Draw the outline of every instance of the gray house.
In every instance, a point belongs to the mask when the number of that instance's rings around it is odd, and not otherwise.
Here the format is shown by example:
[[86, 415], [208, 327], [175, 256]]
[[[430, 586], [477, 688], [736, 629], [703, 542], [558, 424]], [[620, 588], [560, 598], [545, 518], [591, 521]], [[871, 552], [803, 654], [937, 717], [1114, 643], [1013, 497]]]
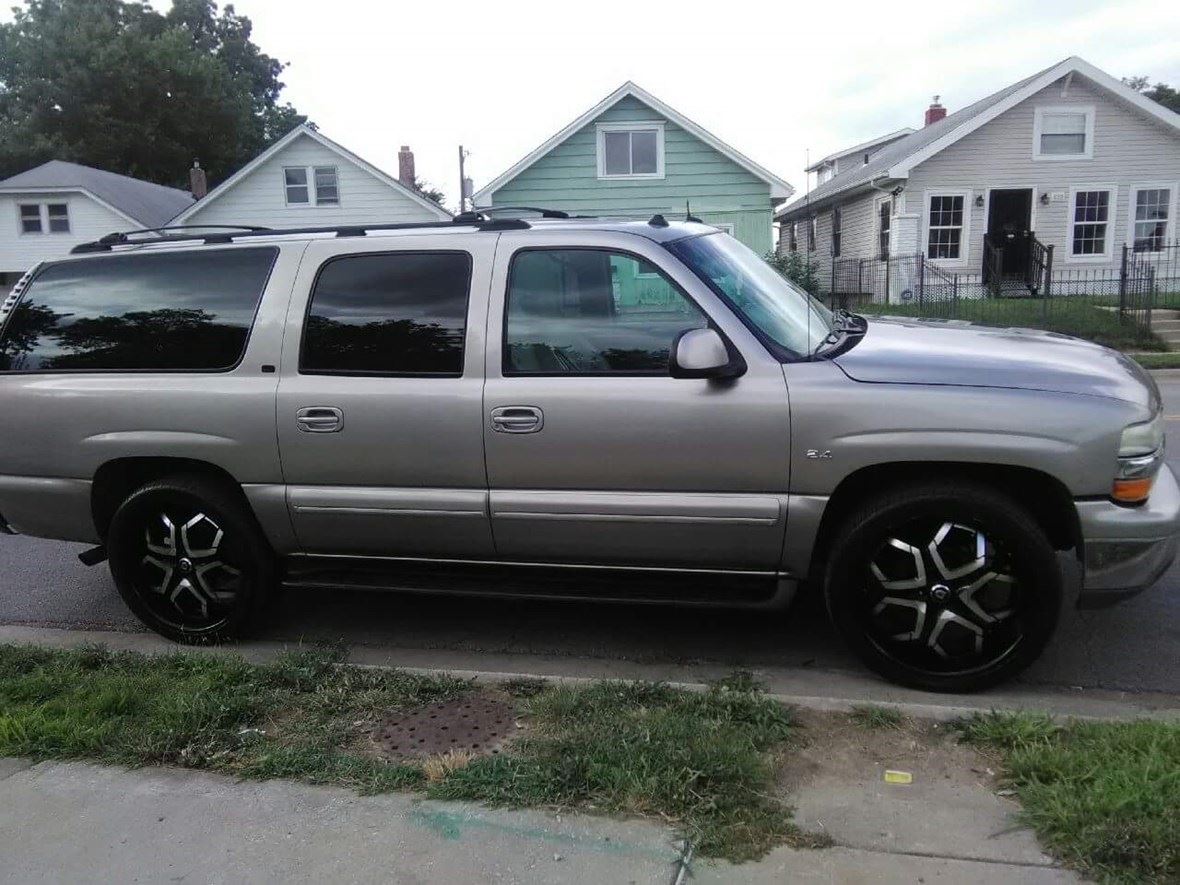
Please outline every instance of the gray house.
[[0, 181], [0, 295], [6, 293], [29, 268], [41, 261], [66, 256], [73, 246], [96, 239], [113, 231], [159, 227], [183, 209], [193, 204], [193, 197], [187, 192], [95, 168], [58, 160], [54, 160]]
[[1143, 96], [1080, 58], [1071, 57], [949, 115], [937, 100], [927, 109], [921, 130], [904, 129], [826, 157], [811, 167], [816, 183], [809, 193], [779, 210], [780, 251], [796, 250], [812, 258], [822, 286], [830, 290], [842, 260], [910, 256], [936, 270], [986, 281], [988, 277], [1023, 280], [1033, 253], [1043, 260], [1047, 246], [1053, 246], [1054, 267], [1060, 273], [1117, 272], [1125, 244], [1138, 253], [1163, 253], [1175, 239], [1180, 185], [1180, 116]]

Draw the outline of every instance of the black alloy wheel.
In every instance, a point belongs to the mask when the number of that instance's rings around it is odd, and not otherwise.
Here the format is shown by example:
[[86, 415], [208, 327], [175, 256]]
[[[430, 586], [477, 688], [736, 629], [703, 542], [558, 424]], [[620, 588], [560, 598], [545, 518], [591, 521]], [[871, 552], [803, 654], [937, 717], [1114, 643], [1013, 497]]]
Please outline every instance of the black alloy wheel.
[[273, 555], [252, 514], [233, 491], [205, 478], [181, 476], [152, 482], [129, 496], [113, 517], [107, 539], [112, 575], [126, 604], [148, 627], [169, 638], [186, 643], [216, 642], [242, 636], [253, 624], [270, 594], [274, 579]]
[[1055, 629], [1062, 596], [1062, 578], [1055, 551], [1038, 524], [1015, 502], [987, 488], [967, 482], [932, 484], [897, 490], [874, 500], [847, 521], [834, 546], [830, 558], [826, 591], [829, 612], [838, 630], [869, 667], [894, 682], [937, 691], [973, 691], [993, 685], [1021, 672], [1040, 654]]

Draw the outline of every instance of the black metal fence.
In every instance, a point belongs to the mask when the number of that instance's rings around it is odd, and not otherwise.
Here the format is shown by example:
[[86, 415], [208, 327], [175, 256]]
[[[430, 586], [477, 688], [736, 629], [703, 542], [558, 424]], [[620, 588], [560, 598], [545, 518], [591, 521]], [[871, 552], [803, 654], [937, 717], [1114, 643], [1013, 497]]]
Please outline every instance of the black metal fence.
[[820, 297], [832, 306], [863, 312], [969, 320], [976, 322], [1037, 327], [1079, 334], [1100, 330], [1088, 336], [1125, 346], [1162, 347], [1152, 327], [1160, 310], [1180, 310], [1180, 241], [1152, 251], [1138, 251], [1124, 245], [1116, 265], [1063, 267], [1056, 263], [1052, 248], [1033, 243], [1027, 267], [1020, 274], [1002, 275], [995, 264], [991, 273], [951, 271], [919, 254], [864, 259], [836, 258], [818, 273]]

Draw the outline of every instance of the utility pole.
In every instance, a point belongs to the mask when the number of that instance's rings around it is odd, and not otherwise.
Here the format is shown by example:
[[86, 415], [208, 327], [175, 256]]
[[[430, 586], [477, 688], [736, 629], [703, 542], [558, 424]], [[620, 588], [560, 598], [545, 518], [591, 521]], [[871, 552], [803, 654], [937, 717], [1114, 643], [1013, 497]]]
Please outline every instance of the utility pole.
[[459, 197], [460, 195], [459, 208], [460, 212], [466, 211], [466, 191], [465, 160], [467, 153], [461, 144], [458, 149], [459, 157], [459, 170], [460, 186]]

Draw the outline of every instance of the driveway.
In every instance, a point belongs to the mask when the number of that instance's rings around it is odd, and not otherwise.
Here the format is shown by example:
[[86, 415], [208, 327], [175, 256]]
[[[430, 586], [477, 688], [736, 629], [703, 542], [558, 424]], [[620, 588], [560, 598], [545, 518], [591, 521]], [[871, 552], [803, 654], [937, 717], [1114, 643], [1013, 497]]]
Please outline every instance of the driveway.
[[[838, 670], [860, 670], [859, 664], [840, 646], [815, 600], [805, 600], [783, 615], [654, 607], [416, 598], [384, 594], [339, 591], [328, 593], [291, 593], [265, 638], [288, 640], [332, 638], [366, 646], [566, 655], [657, 663], [710, 662], [736, 666], [809, 667]], [[1022, 678], [1028, 683], [1146, 691], [1180, 691], [1180, 566], [1174, 566], [1154, 588], [1117, 607], [1101, 611], [1069, 612], [1044, 657]], [[0, 623], [139, 630], [115, 591], [105, 567], [86, 569], [75, 560], [79, 546], [18, 537], [0, 537]], [[1180, 378], [1159, 378], [1173, 439], [1180, 439]], [[1169, 462], [1180, 475], [1180, 443], [1172, 443]]]

